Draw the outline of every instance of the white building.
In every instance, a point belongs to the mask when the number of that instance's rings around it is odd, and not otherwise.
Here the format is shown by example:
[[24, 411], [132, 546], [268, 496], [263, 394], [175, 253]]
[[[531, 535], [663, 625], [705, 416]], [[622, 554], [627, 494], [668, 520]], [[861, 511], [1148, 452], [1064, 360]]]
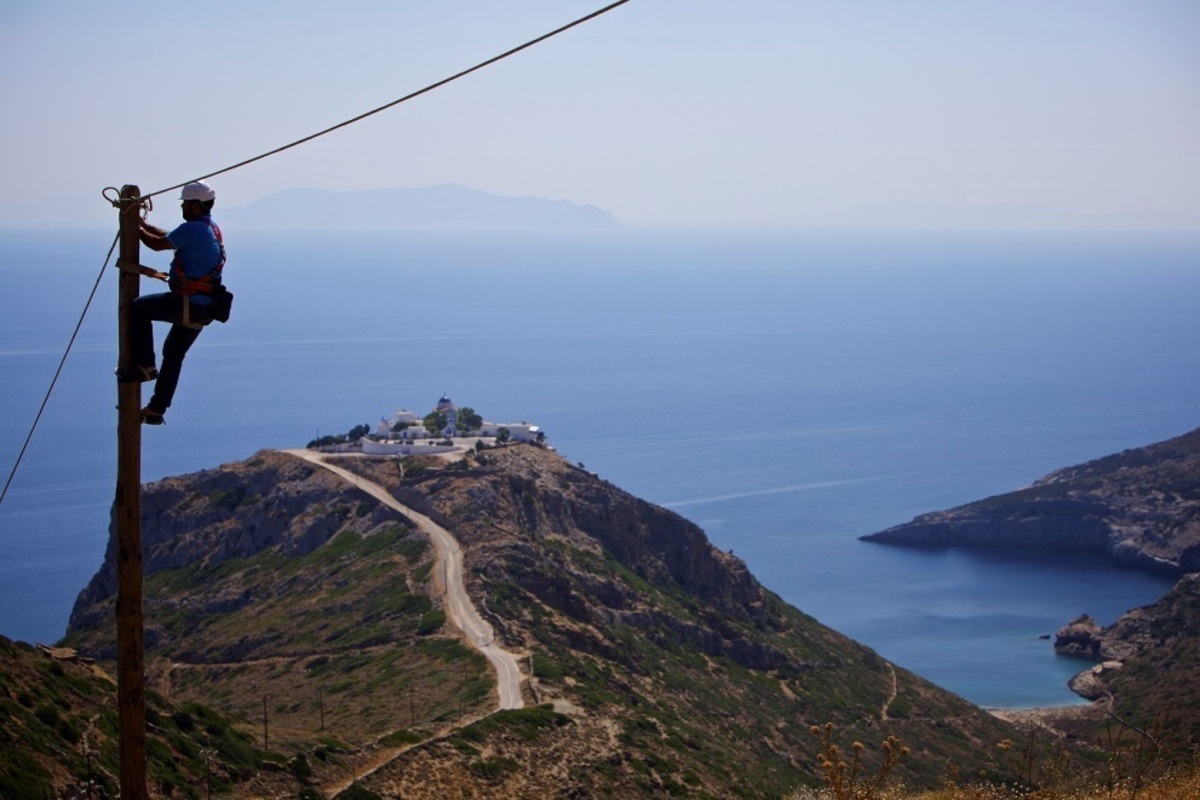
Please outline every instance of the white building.
[[446, 445], [433, 442], [420, 443], [409, 440], [389, 440], [383, 441], [364, 437], [361, 441], [361, 452], [365, 455], [385, 455], [389, 456], [406, 455], [432, 455], [457, 451], [465, 449], [463, 444]]
[[390, 419], [384, 418], [377, 425], [374, 433], [375, 437], [382, 439], [401, 438], [405, 439], [424, 438], [428, 435], [423, 426], [421, 417], [414, 412], [404, 409], [395, 412]]
[[[381, 419], [372, 435], [361, 440], [363, 454], [388, 455], [407, 455], [417, 453], [447, 452], [467, 446], [461, 439], [454, 447], [435, 445], [431, 443], [416, 445], [416, 441], [434, 438], [451, 439], [458, 437], [458, 408], [447, 395], [442, 395], [432, 411], [445, 414], [446, 424], [441, 433], [431, 434], [424, 426], [424, 417], [406, 409], [395, 412], [390, 418]], [[511, 441], [544, 443], [546, 436], [538, 426], [525, 422], [499, 423], [484, 421], [479, 431], [470, 438], [496, 438], [501, 429], [507, 429]]]

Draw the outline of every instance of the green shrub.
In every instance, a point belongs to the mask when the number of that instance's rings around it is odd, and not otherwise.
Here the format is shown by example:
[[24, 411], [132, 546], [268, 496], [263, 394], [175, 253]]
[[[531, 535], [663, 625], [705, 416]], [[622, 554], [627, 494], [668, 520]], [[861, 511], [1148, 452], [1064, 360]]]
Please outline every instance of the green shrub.
[[339, 800], [384, 800], [380, 795], [364, 788], [357, 784], [354, 784], [338, 794]]
[[398, 730], [383, 737], [379, 740], [379, 744], [386, 747], [396, 747], [409, 744], [415, 744], [423, 741], [423, 736], [407, 730]]
[[516, 770], [519, 766], [518, 762], [506, 756], [472, 762], [468, 766], [469, 771], [477, 777], [486, 780], [496, 780], [508, 773]]
[[432, 609], [422, 615], [417, 631], [417, 635], [426, 636], [438, 632], [446, 622], [446, 616], [444, 612], [438, 609]]

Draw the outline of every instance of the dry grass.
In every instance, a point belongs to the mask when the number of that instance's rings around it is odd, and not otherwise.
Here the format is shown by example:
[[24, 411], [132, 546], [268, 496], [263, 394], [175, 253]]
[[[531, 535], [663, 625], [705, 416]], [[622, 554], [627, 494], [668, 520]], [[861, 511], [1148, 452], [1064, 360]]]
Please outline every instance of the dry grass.
[[899, 792], [891, 795], [880, 795], [878, 800], [1197, 800], [1200, 796], [1200, 771], [1194, 768], [1177, 774], [1169, 773], [1136, 791], [1127, 781], [1111, 786], [1089, 786], [1066, 789], [1057, 788], [1049, 789], [1020, 790], [1001, 786], [956, 786], [930, 792], [912, 793]]
[[[784, 800], [1200, 800], [1200, 760], [1177, 756], [1190, 751], [1188, 747], [1173, 748], [1174, 758], [1161, 747], [1171, 726], [1161, 719], [1148, 732], [1122, 726], [1097, 742], [1106, 759], [1106, 767], [1075, 774], [1071, 752], [1061, 745], [1046, 749], [1037, 747], [1036, 736], [1031, 732], [1027, 743], [999, 742], [989, 760], [993, 768], [981, 773], [974, 782], [962, 781], [954, 769], [947, 774], [943, 789], [914, 791], [891, 779], [909, 750], [892, 736], [881, 745], [882, 763], [874, 770], [864, 770], [861, 760], [865, 747], [856, 741], [847, 756], [835, 741], [833, 725], [811, 728], [821, 745], [817, 758], [825, 786], [818, 789], [806, 788], [793, 791]], [[989, 780], [989, 775], [1012, 774], [1019, 777], [1011, 783]]]
[[[850, 795], [857, 800], [1132, 800], [1198, 800], [1200, 796], [1200, 770], [1193, 769], [1177, 774], [1169, 773], [1135, 792], [1131, 786], [1124, 783], [1113, 786], [1092, 786], [1067, 789], [1023, 789], [994, 785], [953, 786], [933, 791], [912, 792], [900, 786], [883, 787], [872, 794]], [[802, 789], [788, 796], [785, 800], [833, 800], [836, 796], [829, 787], [816, 790]]]
[[888, 737], [881, 745], [884, 761], [872, 772], [864, 767], [863, 758], [865, 747], [861, 742], [854, 741], [849, 755], [843, 753], [833, 736], [834, 728], [833, 723], [827, 723], [824, 727], [812, 726], [810, 731], [819, 741], [822, 747], [819, 761], [827, 795], [834, 800], [868, 800], [881, 797], [880, 793], [889, 776], [909, 752], [909, 748], [903, 747], [897, 737]]

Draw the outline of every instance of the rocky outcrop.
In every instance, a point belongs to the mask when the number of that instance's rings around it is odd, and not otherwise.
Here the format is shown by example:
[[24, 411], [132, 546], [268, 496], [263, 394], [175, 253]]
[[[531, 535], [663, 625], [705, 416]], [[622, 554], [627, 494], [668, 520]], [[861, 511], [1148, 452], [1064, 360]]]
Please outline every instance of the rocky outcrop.
[[1107, 686], [1106, 678], [1111, 678], [1113, 674], [1123, 666], [1123, 661], [1105, 661], [1075, 675], [1068, 682], [1068, 687], [1077, 694], [1087, 699], [1095, 701], [1107, 698], [1111, 694]]
[[1134, 609], [1123, 616], [1109, 628], [1103, 628], [1089, 615], [1082, 615], [1057, 631], [1054, 644], [1056, 653], [1066, 656], [1099, 661], [1122, 662], [1144, 650], [1148, 643], [1138, 631], [1139, 621], [1145, 616], [1145, 609]]
[[1094, 659], [1099, 658], [1102, 638], [1101, 628], [1093, 617], [1085, 614], [1077, 618], [1067, 625], [1057, 631], [1054, 644], [1055, 651], [1062, 655], [1081, 658]]
[[1196, 610], [1186, 611], [1185, 598], [1200, 598], [1200, 574], [1191, 574], [1183, 577], [1167, 595], [1156, 603], [1130, 610], [1109, 626], [1101, 628], [1091, 616], [1083, 615], [1057, 631], [1054, 649], [1061, 654], [1099, 660], [1124, 662], [1159, 647], [1170, 646], [1180, 639], [1200, 634]]
[[910, 522], [862, 537], [866, 541], [933, 547], [960, 546], [1071, 550], [1103, 553], [1115, 564], [1159, 573], [1179, 575], [1200, 569], [1200, 428], [1183, 436], [1051, 473], [1027, 488], [951, 509], [918, 516]]

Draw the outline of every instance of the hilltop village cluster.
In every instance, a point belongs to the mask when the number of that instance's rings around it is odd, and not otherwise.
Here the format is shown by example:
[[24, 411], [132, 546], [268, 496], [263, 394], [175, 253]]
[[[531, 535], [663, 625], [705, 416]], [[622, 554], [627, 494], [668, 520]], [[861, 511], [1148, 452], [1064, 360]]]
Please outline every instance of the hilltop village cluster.
[[511, 442], [526, 442], [545, 444], [546, 434], [536, 425], [525, 422], [496, 423], [484, 420], [469, 407], [459, 407], [446, 395], [442, 395], [431, 412], [423, 416], [407, 409], [398, 410], [388, 418], [382, 418], [372, 433], [362, 426], [362, 434], [356, 441], [334, 444], [322, 444], [317, 448], [329, 451], [360, 450], [365, 455], [395, 456], [400, 455], [434, 455], [462, 451], [478, 445]]

